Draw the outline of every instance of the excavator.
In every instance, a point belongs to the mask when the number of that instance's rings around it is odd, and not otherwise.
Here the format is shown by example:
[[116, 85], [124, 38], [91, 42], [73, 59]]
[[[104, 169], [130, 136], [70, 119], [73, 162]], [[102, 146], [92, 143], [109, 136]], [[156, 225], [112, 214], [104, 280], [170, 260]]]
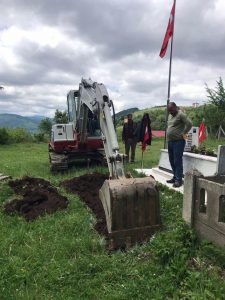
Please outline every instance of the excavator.
[[119, 146], [115, 129], [115, 112], [113, 102], [109, 97], [106, 87], [101, 83], [94, 82], [90, 79], [82, 79], [78, 90], [72, 90], [67, 94], [68, 116], [68, 124], [55, 124], [52, 128], [51, 139], [49, 143], [49, 156], [52, 171], [65, 170], [72, 164], [76, 164], [80, 159], [85, 159], [89, 164], [92, 160], [107, 164], [109, 172], [109, 179], [105, 181], [99, 191], [99, 195], [104, 209], [107, 223], [109, 249], [117, 249], [123, 247], [128, 247], [138, 242], [142, 242], [161, 228], [159, 193], [154, 178], [150, 177], [134, 178], [127, 178], [124, 169], [125, 154], [119, 152]]

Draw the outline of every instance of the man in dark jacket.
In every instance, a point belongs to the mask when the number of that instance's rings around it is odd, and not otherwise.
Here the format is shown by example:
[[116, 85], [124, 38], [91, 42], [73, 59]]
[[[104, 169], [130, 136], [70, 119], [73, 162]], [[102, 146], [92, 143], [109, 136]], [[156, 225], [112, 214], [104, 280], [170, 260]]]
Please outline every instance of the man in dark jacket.
[[124, 123], [122, 133], [122, 139], [125, 145], [125, 152], [127, 156], [126, 159], [127, 162], [129, 162], [129, 154], [131, 148], [131, 162], [134, 162], [135, 158], [135, 153], [137, 141], [135, 134], [137, 128], [137, 124], [132, 120], [132, 114], [128, 114], [127, 118], [127, 122]]

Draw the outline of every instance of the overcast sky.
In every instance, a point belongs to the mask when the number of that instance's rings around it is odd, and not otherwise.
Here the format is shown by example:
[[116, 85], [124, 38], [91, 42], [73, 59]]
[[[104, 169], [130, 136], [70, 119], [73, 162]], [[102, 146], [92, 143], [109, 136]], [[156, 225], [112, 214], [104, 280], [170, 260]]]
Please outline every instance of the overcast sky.
[[[165, 57], [161, 60], [159, 53], [166, 29], [173, 1], [169, 0], [51, 0], [0, 0], [0, 85], [4, 87], [0, 92], [0, 113], [16, 113], [24, 116], [38, 114], [52, 117], [56, 109], [66, 110], [66, 94], [71, 89], [76, 89], [82, 77], [104, 83], [115, 104], [116, 111], [133, 107], [144, 108], [165, 104], [167, 96], [169, 61], [169, 46]], [[203, 103], [206, 99], [205, 82], [213, 89], [219, 77], [225, 78], [225, 0], [177, 0], [175, 24], [173, 60], [171, 86], [171, 99], [179, 105], [191, 105], [195, 102]]]

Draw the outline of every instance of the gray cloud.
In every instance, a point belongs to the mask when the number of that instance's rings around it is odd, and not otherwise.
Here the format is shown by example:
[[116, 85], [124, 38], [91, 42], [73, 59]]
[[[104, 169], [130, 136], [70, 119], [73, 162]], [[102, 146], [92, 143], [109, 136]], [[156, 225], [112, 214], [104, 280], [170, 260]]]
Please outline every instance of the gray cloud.
[[[0, 91], [0, 112], [19, 112], [23, 114], [43, 113], [47, 115], [54, 112], [55, 108], [64, 109], [67, 91], [78, 86], [81, 77], [87, 77], [91, 76], [93, 80], [103, 82], [109, 89], [118, 109], [136, 106], [140, 108], [157, 105], [164, 104], [167, 96], [168, 66], [169, 51], [164, 59], [160, 59], [158, 55], [165, 32], [172, 4], [172, 0], [166, 3], [162, 0], [155, 1], [135, 0], [105, 0], [80, 0], [50, 1], [2, 0], [0, 4], [1, 17], [0, 24], [0, 84], [5, 87], [4, 91]], [[214, 87], [219, 76], [225, 77], [224, 56], [225, 30], [223, 25], [225, 16], [225, 4], [220, 0], [204, 0], [204, 6], [200, 0], [189, 2], [177, 2], [174, 43], [174, 54], [171, 87], [171, 96], [175, 100], [185, 104], [190, 104], [198, 99], [202, 101], [206, 99], [204, 86], [205, 82]]]

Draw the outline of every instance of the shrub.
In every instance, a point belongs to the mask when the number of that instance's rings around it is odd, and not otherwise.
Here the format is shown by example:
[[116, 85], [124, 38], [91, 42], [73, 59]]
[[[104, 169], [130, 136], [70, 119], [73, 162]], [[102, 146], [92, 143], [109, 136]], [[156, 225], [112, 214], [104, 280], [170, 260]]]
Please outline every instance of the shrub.
[[9, 142], [9, 135], [6, 129], [7, 128], [0, 128], [0, 144], [8, 144]]
[[36, 133], [38, 134], [34, 134], [34, 141], [37, 142], [47, 142], [48, 140], [48, 139], [44, 133]]
[[29, 132], [22, 128], [16, 128], [14, 129], [8, 129], [9, 139], [10, 142], [12, 143], [29, 142], [33, 141], [33, 137], [32, 136]]

